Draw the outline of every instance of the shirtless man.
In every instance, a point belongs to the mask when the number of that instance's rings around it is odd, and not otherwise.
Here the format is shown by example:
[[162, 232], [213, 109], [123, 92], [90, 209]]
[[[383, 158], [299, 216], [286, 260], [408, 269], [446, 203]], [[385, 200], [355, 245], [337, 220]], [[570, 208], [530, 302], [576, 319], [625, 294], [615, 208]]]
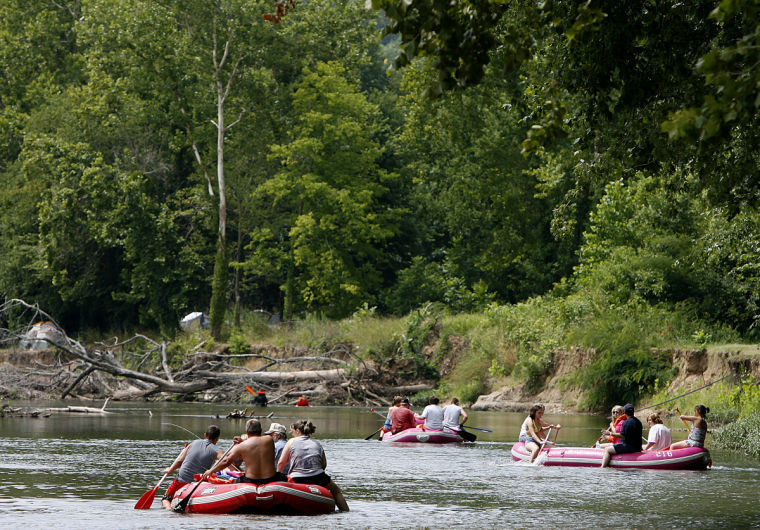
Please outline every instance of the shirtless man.
[[274, 458], [275, 451], [273, 438], [269, 436], [262, 436], [262, 427], [259, 419], [250, 419], [246, 425], [247, 439], [237, 444], [214, 466], [203, 473], [205, 478], [240, 459], [245, 463], [245, 474], [236, 481], [260, 485], [276, 481], [286, 481], [287, 477], [275, 471]]

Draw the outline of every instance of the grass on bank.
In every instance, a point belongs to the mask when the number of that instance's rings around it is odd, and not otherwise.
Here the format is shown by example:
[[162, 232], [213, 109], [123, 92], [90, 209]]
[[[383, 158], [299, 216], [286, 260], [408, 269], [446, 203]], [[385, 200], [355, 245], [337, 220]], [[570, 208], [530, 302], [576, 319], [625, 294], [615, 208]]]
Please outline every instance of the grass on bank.
[[[481, 395], [502, 387], [506, 383], [526, 383], [538, 391], [556, 348], [574, 347], [593, 348], [597, 353], [594, 361], [578, 368], [564, 383], [586, 390], [577, 406], [582, 410], [605, 410], [613, 404], [628, 401], [642, 405], [664, 401], [674, 397], [666, 391], [674, 374], [669, 355], [660, 353], [665, 348], [704, 348], [709, 352], [727, 352], [743, 355], [760, 355], [760, 347], [755, 344], [743, 344], [739, 335], [731, 329], [702, 321], [686, 307], [653, 306], [637, 300], [617, 307], [602, 298], [575, 294], [563, 297], [539, 297], [514, 305], [491, 305], [481, 312], [453, 314], [440, 306], [428, 306], [428, 313], [418, 310], [404, 317], [384, 317], [375, 314], [372, 308], [362, 308], [348, 319], [337, 321], [311, 316], [287, 325], [269, 326], [260, 313], [243, 312], [240, 326], [227, 329], [225, 339], [231, 351], [247, 352], [251, 344], [262, 343], [282, 347], [304, 347], [320, 351], [340, 343], [353, 343], [359, 356], [379, 360], [395, 355], [419, 357], [433, 320], [439, 324], [439, 340], [431, 359], [420, 362], [420, 368], [434, 370], [457, 353], [456, 361], [434, 390], [411, 396], [417, 404], [423, 404], [433, 392], [444, 399], [456, 395], [465, 403], [472, 403]], [[748, 379], [743, 385], [717, 384], [657, 408], [690, 413], [696, 404], [704, 404], [712, 409], [708, 420], [715, 431], [715, 441], [722, 440], [729, 446], [727, 435], [718, 434], [740, 428], [755, 429], [757, 421], [750, 419], [760, 412], [760, 391], [754, 381]], [[207, 331], [200, 330], [190, 333], [178, 333], [169, 349], [173, 359], [179, 360], [185, 353], [205, 340], [204, 349], [212, 349], [214, 344]], [[757, 439], [760, 431], [752, 431]]]

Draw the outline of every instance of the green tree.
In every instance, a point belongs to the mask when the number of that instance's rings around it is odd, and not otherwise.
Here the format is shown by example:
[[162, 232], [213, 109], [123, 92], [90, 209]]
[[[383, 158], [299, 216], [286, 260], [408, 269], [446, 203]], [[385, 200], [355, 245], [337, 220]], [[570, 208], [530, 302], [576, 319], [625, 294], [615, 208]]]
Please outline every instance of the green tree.
[[383, 283], [378, 268], [384, 262], [383, 245], [398, 233], [398, 213], [386, 204], [387, 187], [397, 176], [381, 169], [377, 164], [383, 149], [373, 137], [378, 132], [379, 111], [345, 77], [346, 69], [335, 63], [319, 63], [314, 71], [306, 72], [294, 95], [293, 105], [298, 117], [290, 143], [272, 146], [272, 156], [280, 161], [281, 168], [276, 175], [261, 186], [257, 193], [284, 211], [275, 224], [257, 230], [253, 237], [257, 244], [247, 266], [259, 272], [272, 264], [289, 269], [293, 275], [285, 280], [286, 297], [294, 296], [299, 307], [336, 317], [348, 314], [364, 302], [371, 301]]

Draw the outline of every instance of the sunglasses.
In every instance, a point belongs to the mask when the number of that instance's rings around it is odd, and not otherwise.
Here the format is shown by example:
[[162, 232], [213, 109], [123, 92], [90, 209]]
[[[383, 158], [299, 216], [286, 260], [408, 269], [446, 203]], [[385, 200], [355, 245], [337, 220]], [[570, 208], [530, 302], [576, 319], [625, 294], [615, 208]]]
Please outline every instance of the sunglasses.
[[612, 411], [612, 414], [615, 415], [620, 415], [621, 413], [621, 411]]

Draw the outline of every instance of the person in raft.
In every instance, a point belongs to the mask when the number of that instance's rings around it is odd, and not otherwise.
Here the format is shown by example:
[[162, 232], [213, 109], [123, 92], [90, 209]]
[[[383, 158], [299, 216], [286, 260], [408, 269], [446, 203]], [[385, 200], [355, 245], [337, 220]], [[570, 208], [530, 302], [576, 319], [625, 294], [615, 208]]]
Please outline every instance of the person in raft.
[[310, 404], [306, 396], [304, 395], [300, 395], [298, 400], [295, 404], [295, 406], [299, 407], [304, 406], [310, 406]]
[[647, 422], [649, 426], [649, 430], [646, 447], [643, 449], [646, 451], [655, 451], [668, 449], [672, 442], [670, 431], [663, 423], [658, 413], [655, 412], [648, 415], [647, 418]]
[[395, 408], [391, 415], [391, 434], [395, 435], [407, 429], [417, 428], [417, 423], [415, 415], [411, 410], [410, 400], [407, 398], [402, 398], [401, 402], [399, 407]]
[[421, 415], [415, 415], [415, 418], [424, 420], [424, 425], [419, 428], [421, 428], [430, 430], [443, 431], [443, 410], [438, 404], [440, 399], [434, 395], [429, 398], [429, 404], [426, 406]]
[[[275, 453], [274, 462], [276, 467], [287, 441], [286, 428], [281, 424], [274, 422], [271, 423], [269, 429], [263, 434], [271, 436], [274, 441]], [[289, 468], [286, 464], [282, 474], [287, 475]]]
[[246, 430], [247, 438], [233, 446], [222, 459], [203, 473], [203, 479], [227, 467], [238, 460], [242, 460], [245, 465], [245, 474], [237, 479], [236, 482], [245, 483], [252, 483], [256, 485], [261, 485], [277, 481], [287, 481], [287, 477], [275, 469], [274, 457], [275, 453], [274, 440], [269, 436], [262, 436], [262, 427], [259, 419], [250, 419], [246, 424]]
[[612, 408], [611, 415], [611, 420], [608, 429], [602, 430], [602, 435], [598, 441], [596, 447], [601, 447], [600, 442], [605, 443], [609, 442], [614, 443], [618, 441], [621, 435], [620, 434], [623, 423], [627, 418], [622, 406], [616, 405]]
[[534, 462], [538, 454], [543, 443], [543, 432], [553, 428], [560, 429], [562, 425], [552, 425], [547, 423], [542, 419], [545, 411], [544, 404], [534, 404], [531, 408], [528, 415], [522, 424], [518, 441], [524, 443], [526, 450], [531, 452], [530, 463]]
[[325, 472], [327, 461], [323, 448], [319, 442], [311, 438], [316, 429], [314, 425], [308, 420], [299, 420], [291, 425], [293, 436], [286, 444], [278, 464], [278, 469], [281, 473], [287, 464], [290, 464], [289, 480], [295, 483], [320, 485], [327, 488], [332, 494], [335, 500], [337, 508], [341, 511], [350, 511], [340, 488]]
[[680, 415], [680, 419], [693, 422], [691, 430], [687, 439], [682, 441], [676, 442], [671, 445], [671, 449], [677, 449], [689, 447], [696, 447], [703, 448], [708, 426], [707, 425], [706, 417], [710, 409], [702, 405], [697, 405], [694, 410], [695, 416], [685, 415]]
[[458, 435], [466, 441], [472, 442], [476, 440], [477, 436], [469, 432], [465, 431], [463, 427], [468, 418], [467, 414], [459, 405], [459, 401], [457, 397], [453, 397], [450, 404], [443, 407], [443, 420], [442, 422], [444, 431], [454, 433]]
[[621, 430], [622, 441], [614, 444], [610, 443], [602, 444], [604, 450], [601, 468], [609, 467], [610, 460], [612, 455], [638, 452], [642, 452], [642, 434], [643, 428], [641, 422], [634, 415], [634, 406], [631, 404], [626, 404], [623, 409], [627, 419], [623, 422]]
[[391, 432], [392, 428], [392, 414], [394, 410], [401, 406], [402, 396], [395, 396], [392, 401], [392, 403], [388, 410], [385, 422], [381, 430], [381, 435], [386, 432]]
[[221, 433], [220, 428], [215, 425], [210, 425], [205, 432], [204, 439], [198, 439], [187, 445], [176, 461], [164, 470], [165, 474], [170, 474], [179, 468], [178, 474], [172, 481], [162, 499], [162, 506], [170, 509], [174, 494], [183, 486], [193, 481], [195, 473], [202, 473], [212, 465], [216, 459], [222, 456], [224, 452], [216, 447]]

